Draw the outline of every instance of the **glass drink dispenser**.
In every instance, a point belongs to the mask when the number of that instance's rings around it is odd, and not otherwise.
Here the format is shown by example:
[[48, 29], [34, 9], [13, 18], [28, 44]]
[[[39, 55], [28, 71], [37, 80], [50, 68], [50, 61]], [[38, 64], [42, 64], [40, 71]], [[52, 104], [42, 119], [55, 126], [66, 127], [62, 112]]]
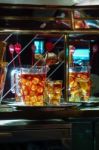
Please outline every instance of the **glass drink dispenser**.
[[91, 93], [91, 88], [92, 84], [90, 76], [91, 72], [90, 59], [90, 52], [89, 43], [87, 41], [83, 42], [79, 40], [78, 41], [74, 41], [74, 45], [70, 45], [69, 48], [69, 87], [68, 85], [69, 91], [69, 102], [88, 102], [90, 101]]
[[88, 102], [90, 98], [91, 86], [90, 74], [90, 70], [89, 66], [77, 66], [75, 67], [70, 67], [69, 70], [69, 93], [70, 91], [69, 95], [70, 93], [69, 101], [72, 102]]

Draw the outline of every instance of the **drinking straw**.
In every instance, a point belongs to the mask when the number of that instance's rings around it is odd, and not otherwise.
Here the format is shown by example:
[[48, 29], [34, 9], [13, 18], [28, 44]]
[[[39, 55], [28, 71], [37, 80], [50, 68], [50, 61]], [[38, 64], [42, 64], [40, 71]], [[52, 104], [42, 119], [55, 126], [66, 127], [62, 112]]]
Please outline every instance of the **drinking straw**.
[[[33, 39], [29, 42], [27, 44], [15, 57], [9, 62], [7, 66], [9, 66], [18, 56], [20, 54], [33, 42], [36, 37], [37, 39], [38, 34], [36, 34], [34, 38], [31, 38]], [[12, 89], [14, 88], [16, 84], [14, 84], [2, 97], [1, 101], [0, 101], [1, 103], [2, 99], [6, 97], [6, 96], [11, 90]]]
[[18, 58], [19, 66], [21, 67], [22, 66], [21, 61], [20, 54], [18, 52]]
[[[14, 45], [12, 43], [10, 46], [9, 44], [9, 50], [11, 55], [12, 61], [14, 57], [13, 58], [14, 50]], [[15, 69], [15, 62], [13, 60], [13, 66]]]
[[20, 68], [22, 66], [21, 63], [20, 53], [21, 49], [21, 44], [20, 43], [16, 43], [15, 46], [15, 51], [18, 56], [18, 60]]
[[[13, 66], [15, 69], [15, 62], [13, 60]], [[11, 55], [12, 59], [15, 58], [13, 56], [13, 52]]]
[[13, 59], [13, 60], [12, 60], [8, 63], [8, 67], [13, 61], [14, 60], [19, 56], [18, 55], [20, 54], [31, 44], [38, 35], [37, 33], [34, 38], [21, 50]]

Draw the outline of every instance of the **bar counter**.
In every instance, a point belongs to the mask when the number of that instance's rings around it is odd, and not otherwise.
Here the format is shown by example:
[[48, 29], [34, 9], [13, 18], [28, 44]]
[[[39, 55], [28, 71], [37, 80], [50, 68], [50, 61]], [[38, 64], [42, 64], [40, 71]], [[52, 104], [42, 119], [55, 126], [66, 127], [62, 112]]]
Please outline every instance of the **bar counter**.
[[40, 106], [36, 107], [32, 107], [26, 106], [28, 107], [23, 106], [19, 106], [15, 107], [6, 105], [1, 105], [0, 110], [0, 119], [30, 119], [58, 119], [56, 118], [61, 119], [78, 118], [79, 118], [79, 117], [83, 119], [83, 118], [87, 118], [86, 119], [91, 117], [92, 118], [98, 118], [99, 116], [99, 107], [98, 105], [96, 106], [89, 105], [83, 106], [84, 105], [78, 106], [70, 104], [66, 104], [65, 106], [49, 106], [45, 107], [47, 106], [41, 107], [43, 106], [39, 107]]
[[[64, 146], [59, 149], [60, 150], [90, 150], [98, 150], [99, 146], [99, 109], [98, 104], [96, 107], [90, 106], [86, 107], [80, 106], [71, 106], [71, 105], [59, 107], [34, 107], [34, 109], [31, 107], [25, 107], [27, 108], [22, 107], [18, 107], [18, 108], [5, 105], [1, 105], [0, 110], [0, 143], [25, 143], [37, 141], [41, 141], [44, 143], [48, 142], [53, 141], [56, 143], [60, 141], [61, 141]], [[47, 148], [44, 149], [47, 150]]]

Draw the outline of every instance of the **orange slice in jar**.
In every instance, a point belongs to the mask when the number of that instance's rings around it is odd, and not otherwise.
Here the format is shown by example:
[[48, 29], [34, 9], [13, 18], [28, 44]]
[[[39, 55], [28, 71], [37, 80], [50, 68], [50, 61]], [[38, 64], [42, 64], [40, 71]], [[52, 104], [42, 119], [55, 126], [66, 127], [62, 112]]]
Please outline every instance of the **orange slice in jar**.
[[91, 79], [90, 78], [88, 74], [80, 73], [77, 75], [77, 79], [78, 81], [87, 82]]
[[75, 76], [70, 75], [69, 78], [69, 82], [71, 82], [75, 80]]
[[44, 88], [39, 86], [38, 85], [36, 92], [42, 94], [44, 90]]
[[42, 87], [46, 86], [45, 85], [45, 81], [40, 81], [38, 85]]
[[37, 102], [43, 102], [44, 98], [43, 95], [41, 95], [37, 97]]
[[32, 84], [31, 89], [32, 91], [36, 91], [37, 90], [37, 86], [34, 84]]
[[32, 81], [33, 84], [38, 84], [40, 81], [38, 77], [34, 77]]

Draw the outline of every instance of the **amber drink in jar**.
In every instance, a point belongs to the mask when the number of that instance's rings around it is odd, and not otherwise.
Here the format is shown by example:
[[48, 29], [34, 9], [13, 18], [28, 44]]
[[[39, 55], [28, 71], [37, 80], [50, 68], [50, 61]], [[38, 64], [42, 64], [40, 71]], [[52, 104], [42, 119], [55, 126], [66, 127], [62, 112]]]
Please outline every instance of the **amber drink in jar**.
[[44, 104], [44, 92], [46, 77], [46, 70], [47, 72], [46, 66], [34, 66], [36, 67], [26, 68], [18, 68], [17, 71], [18, 71], [15, 76], [15, 82], [16, 84], [15, 89], [16, 95], [15, 93], [16, 97], [16, 101], [20, 101], [23, 102], [24, 105], [29, 106], [43, 106]]
[[60, 103], [62, 95], [62, 81], [60, 80], [56, 80], [52, 81], [48, 80], [46, 84], [46, 88], [48, 99], [48, 104], [51, 105], [60, 105]]
[[70, 94], [69, 101], [76, 102], [82, 101], [87, 102], [89, 101], [90, 97], [91, 86], [90, 73], [90, 67], [86, 66], [80, 66], [82, 67], [70, 68], [69, 73], [69, 88]]

